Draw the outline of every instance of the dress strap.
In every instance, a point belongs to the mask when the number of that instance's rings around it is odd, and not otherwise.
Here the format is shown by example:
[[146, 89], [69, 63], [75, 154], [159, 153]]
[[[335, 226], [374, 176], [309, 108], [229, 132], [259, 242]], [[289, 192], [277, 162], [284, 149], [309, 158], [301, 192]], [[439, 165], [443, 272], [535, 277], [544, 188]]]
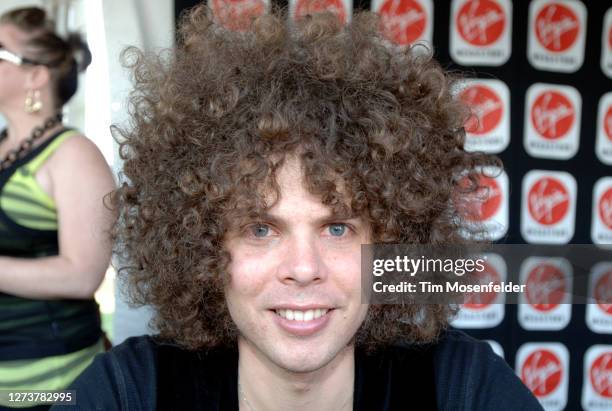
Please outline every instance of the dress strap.
[[42, 165], [57, 149], [63, 141], [72, 136], [79, 133], [75, 130], [66, 130], [53, 139], [40, 153], [25, 165], [24, 165], [32, 175], [35, 174]]

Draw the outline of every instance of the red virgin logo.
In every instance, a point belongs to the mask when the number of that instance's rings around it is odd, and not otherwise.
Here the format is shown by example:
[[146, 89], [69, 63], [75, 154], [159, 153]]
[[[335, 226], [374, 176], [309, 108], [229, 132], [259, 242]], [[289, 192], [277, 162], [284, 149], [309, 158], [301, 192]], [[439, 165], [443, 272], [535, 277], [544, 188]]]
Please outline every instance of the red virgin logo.
[[562, 302], [566, 287], [565, 279], [562, 272], [556, 267], [550, 264], [541, 264], [529, 272], [526, 282], [526, 298], [528, 302], [535, 309], [539, 311], [546, 312], [552, 310]]
[[379, 11], [381, 18], [382, 30], [385, 36], [396, 43], [402, 45], [411, 44], [420, 38], [424, 33], [428, 16], [418, 1], [412, 0], [386, 0]]
[[598, 305], [606, 314], [612, 314], [612, 271], [608, 271], [600, 277], [595, 286], [594, 294]]
[[607, 111], [604, 120], [604, 129], [607, 137], [611, 142], [612, 140], [612, 104]]
[[[472, 293], [466, 296], [463, 306], [466, 308], [473, 310], [481, 310], [492, 304], [497, 296], [497, 292], [484, 292]], [[489, 264], [483, 263], [485, 269], [481, 272], [474, 271], [473, 273], [476, 277], [476, 284], [488, 285], [489, 283], [499, 284], [501, 280], [500, 276], [495, 268]]]
[[555, 139], [563, 137], [571, 128], [574, 122], [575, 116], [575, 112], [572, 102], [564, 95], [555, 91], [546, 91], [537, 97], [531, 109], [531, 120], [534, 127], [541, 136], [547, 139]]
[[[496, 214], [500, 207], [503, 195], [501, 188], [495, 179], [481, 174], [476, 175], [478, 187], [475, 191], [466, 193], [458, 192], [455, 201], [457, 208], [466, 219], [473, 222], [482, 222], [488, 220]], [[468, 177], [463, 177], [458, 184], [461, 189], [468, 189], [472, 184]]]
[[561, 52], [566, 50], [574, 44], [577, 38], [580, 27], [580, 24], [577, 17], [571, 9], [559, 3], [552, 3], [542, 8], [536, 17], [535, 26], [536, 36], [541, 45], [551, 52]]
[[528, 196], [528, 207], [530, 215], [539, 223], [545, 225], [552, 225], [557, 223], [564, 218], [568, 211], [569, 207], [569, 195], [567, 190], [560, 181], [551, 177], [544, 177], [536, 182], [529, 191]]
[[606, 225], [608, 229], [612, 229], [612, 188], [610, 188], [602, 195], [599, 201], [598, 207], [599, 211], [599, 215], [603, 223]]
[[498, 40], [503, 32], [506, 20], [503, 9], [495, 1], [487, 0], [470, 0], [465, 3], [459, 11], [456, 19], [456, 23], [460, 36], [467, 42], [475, 46], [487, 46]]
[[244, 31], [248, 29], [253, 19], [265, 13], [266, 6], [262, 0], [213, 0], [212, 5], [212, 10], [213, 14], [222, 25], [228, 29], [236, 31]]
[[523, 365], [521, 373], [521, 378], [527, 387], [532, 391], [535, 396], [540, 397], [546, 396], [559, 387], [563, 371], [560, 361], [554, 353], [548, 350], [541, 349], [535, 351], [528, 356]]
[[323, 12], [330, 12], [336, 15], [343, 24], [347, 22], [347, 15], [343, 4], [341, 0], [298, 0], [295, 12], [295, 18], [299, 18], [311, 14]]
[[503, 113], [503, 104], [501, 99], [493, 89], [482, 85], [474, 85], [465, 89], [460, 96], [461, 100], [469, 106], [472, 114], [465, 125], [466, 131], [476, 135], [484, 135], [490, 132], [498, 126], [501, 120]]
[[502, 191], [498, 183], [491, 177], [480, 175], [479, 180], [479, 184], [480, 186], [476, 193], [478, 200], [472, 202], [471, 219], [475, 221], [484, 221], [489, 219], [496, 214], [500, 207], [502, 199]]
[[591, 383], [594, 390], [600, 395], [607, 398], [612, 398], [612, 352], [605, 352], [596, 358], [591, 367], [589, 374]]

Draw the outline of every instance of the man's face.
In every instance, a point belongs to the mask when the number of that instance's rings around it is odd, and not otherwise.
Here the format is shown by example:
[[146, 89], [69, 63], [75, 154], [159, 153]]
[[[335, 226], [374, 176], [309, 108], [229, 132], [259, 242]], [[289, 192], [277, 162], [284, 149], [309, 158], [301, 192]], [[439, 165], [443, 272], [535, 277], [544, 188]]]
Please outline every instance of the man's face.
[[231, 281], [226, 290], [228, 309], [241, 334], [240, 341], [241, 347], [246, 347], [263, 363], [294, 372], [308, 372], [320, 369], [342, 354], [364, 320], [368, 305], [361, 304], [360, 245], [368, 241], [369, 227], [359, 218], [334, 216], [331, 209], [324, 205], [304, 188], [301, 169], [297, 159], [285, 163], [277, 177], [280, 189], [280, 198], [266, 215], [233, 229], [227, 236], [226, 245], [232, 259], [229, 269]]

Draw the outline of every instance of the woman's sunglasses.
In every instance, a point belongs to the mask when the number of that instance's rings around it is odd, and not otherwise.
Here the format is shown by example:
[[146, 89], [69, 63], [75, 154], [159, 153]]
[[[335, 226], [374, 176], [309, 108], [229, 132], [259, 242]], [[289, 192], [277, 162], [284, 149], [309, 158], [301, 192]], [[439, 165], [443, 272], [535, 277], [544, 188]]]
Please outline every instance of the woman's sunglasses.
[[0, 60], [7, 61], [19, 66], [24, 65], [43, 65], [42, 63], [26, 58], [14, 53], [9, 51], [5, 49], [0, 45]]

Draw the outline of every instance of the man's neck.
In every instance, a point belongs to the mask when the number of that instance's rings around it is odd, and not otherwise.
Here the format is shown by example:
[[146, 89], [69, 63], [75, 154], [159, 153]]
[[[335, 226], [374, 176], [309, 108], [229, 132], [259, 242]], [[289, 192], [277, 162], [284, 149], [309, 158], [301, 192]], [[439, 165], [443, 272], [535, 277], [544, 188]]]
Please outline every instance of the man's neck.
[[331, 362], [320, 369], [306, 373], [295, 373], [284, 369], [272, 363], [259, 351], [248, 342], [240, 337], [239, 342], [239, 402], [241, 411], [276, 411], [293, 409], [307, 411], [311, 410], [316, 411], [347, 411], [353, 409], [353, 398], [355, 369], [354, 352], [354, 346], [348, 346], [334, 358]]

